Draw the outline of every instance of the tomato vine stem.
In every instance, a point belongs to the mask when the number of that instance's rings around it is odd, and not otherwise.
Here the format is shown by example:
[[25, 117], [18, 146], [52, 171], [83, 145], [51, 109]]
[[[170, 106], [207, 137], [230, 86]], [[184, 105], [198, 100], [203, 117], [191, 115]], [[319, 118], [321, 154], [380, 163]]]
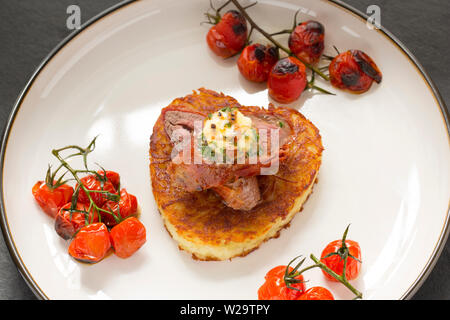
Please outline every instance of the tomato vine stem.
[[[68, 172], [70, 172], [74, 179], [78, 184], [77, 190], [75, 192], [72, 199], [71, 208], [67, 210], [72, 214], [74, 212], [83, 212], [86, 216], [86, 224], [88, 224], [88, 220], [89, 212], [94, 209], [98, 217], [99, 222], [101, 222], [101, 217], [100, 212], [103, 212], [113, 216], [116, 222], [120, 222], [120, 214], [116, 215], [114, 214], [113, 210], [109, 211], [102, 208], [97, 205], [92, 198], [91, 193], [99, 193], [104, 195], [109, 199], [116, 202], [120, 200], [120, 194], [115, 194], [105, 190], [89, 190], [81, 181], [77, 173], [90, 173], [95, 175], [106, 181], [106, 172], [104, 169], [104, 177], [96, 172], [88, 169], [87, 160], [87, 155], [94, 150], [95, 146], [96, 136], [85, 149], [75, 145], [71, 145], [61, 148], [52, 150], [52, 154], [60, 161], [60, 164], [52, 176], [48, 170], [48, 175], [54, 177], [57, 172], [63, 167], [68, 171], [61, 176], [63, 176]], [[89, 208], [87, 212], [76, 209], [76, 205], [78, 198], [80, 187], [85, 193], [89, 200]], [[75, 156], [82, 156], [85, 170], [76, 170], [70, 166], [66, 159], [74, 157]], [[78, 150], [78, 153], [74, 153], [64, 158], [59, 154], [63, 151], [73, 149]], [[93, 215], [92, 215], [89, 223], [92, 223]]]
[[349, 253], [349, 250], [346, 244], [346, 239], [350, 225], [348, 225], [345, 231], [341, 240], [341, 247], [335, 252], [333, 252], [321, 258], [326, 258], [334, 255], [338, 255], [343, 261], [343, 268], [342, 275], [339, 275], [330, 268], [316, 257], [312, 253], [309, 258], [315, 263], [302, 269], [299, 271], [297, 271], [304, 262], [305, 258], [300, 261], [295, 267], [292, 271], [289, 271], [291, 264], [301, 256], [298, 256], [289, 262], [286, 268], [285, 274], [283, 279], [288, 289], [299, 290], [291, 285], [297, 283], [301, 280], [295, 278], [301, 275], [308, 270], [315, 268], [319, 268], [341, 283], [345, 286], [355, 295], [354, 299], [362, 299], [362, 293], [350, 284], [346, 276], [347, 265], [347, 261], [349, 257], [354, 259], [361, 263], [361, 261]]
[[315, 266], [320, 268], [326, 272], [345, 286], [351, 291], [355, 294], [355, 299], [362, 299], [362, 293], [355, 288], [350, 284], [346, 278], [345, 272], [346, 270], [347, 258], [344, 259], [344, 265], [342, 277], [329, 268], [324, 264], [317, 258], [312, 254], [311, 253], [310, 257], [316, 264]]
[[[270, 34], [257, 25], [253, 19], [249, 16], [244, 7], [240, 4], [238, 0], [229, 0], [232, 2], [253, 28], [257, 30], [265, 37], [277, 47], [289, 55], [295, 57], [300, 61], [308, 68], [316, 73], [325, 80], [329, 82], [329, 77], [322, 72], [316, 67], [310, 64], [305, 62], [305, 61], [294, 54], [292, 52], [289, 48], [287, 48], [280, 43]], [[229, 2], [227, 0], [227, 5]]]
[[298, 267], [304, 262], [304, 259], [297, 265], [293, 271], [288, 273], [288, 269], [290, 265], [296, 258], [290, 262], [286, 269], [286, 274], [284, 278], [287, 287], [294, 290], [299, 290], [296, 288], [291, 286], [291, 284], [296, 283], [295, 278], [301, 275], [305, 272], [311, 269], [315, 268], [319, 268], [323, 270], [338, 281], [348, 288], [351, 292], [355, 294], [355, 299], [362, 299], [362, 293], [352, 286], [347, 279], [345, 274], [347, 262], [347, 258], [344, 259], [344, 264], [343, 273], [341, 276], [336, 273], [328, 267], [312, 254], [311, 253], [310, 257], [315, 263], [315, 264], [308, 266], [304, 268], [297, 272]]

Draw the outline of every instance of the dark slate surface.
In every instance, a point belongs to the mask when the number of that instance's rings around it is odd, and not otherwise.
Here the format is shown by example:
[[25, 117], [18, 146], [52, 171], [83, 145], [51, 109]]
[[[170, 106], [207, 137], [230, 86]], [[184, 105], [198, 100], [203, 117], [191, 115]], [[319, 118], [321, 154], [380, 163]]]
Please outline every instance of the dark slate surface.
[[[9, 114], [18, 95], [35, 69], [51, 50], [70, 32], [66, 27], [66, 8], [72, 4], [80, 5], [83, 22], [118, 2], [114, 0], [42, 0], [38, 1], [28, 0], [15, 1], [11, 0], [0, 0], [0, 122], [0, 130], [4, 129]], [[369, 5], [376, 4], [381, 8], [381, 23], [404, 43], [419, 60], [435, 82], [447, 104], [450, 105], [450, 78], [448, 74], [450, 62], [450, 44], [448, 40], [448, 33], [450, 29], [450, 1], [442, 0], [400, 0], [396, 1], [380, 0], [346, 0], [345, 2], [364, 12]], [[0, 237], [0, 299], [36, 299], [19, 274], [7, 250], [3, 237]], [[450, 241], [448, 241], [434, 269], [424, 284], [415, 295], [413, 299], [450, 299]]]

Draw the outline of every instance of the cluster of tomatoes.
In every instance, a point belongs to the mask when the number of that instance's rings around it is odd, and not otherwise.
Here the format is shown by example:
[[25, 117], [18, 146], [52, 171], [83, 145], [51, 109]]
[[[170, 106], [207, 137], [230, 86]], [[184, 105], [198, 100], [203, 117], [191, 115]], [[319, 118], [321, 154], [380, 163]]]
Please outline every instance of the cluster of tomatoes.
[[[334, 300], [334, 297], [330, 291], [324, 287], [316, 286], [307, 289], [305, 283], [303, 275], [294, 276], [294, 283], [287, 285], [285, 281], [285, 275], [295, 271], [292, 267], [281, 265], [270, 270], [265, 277], [265, 283], [258, 289], [258, 300]], [[339, 276], [343, 276], [344, 264], [344, 259], [338, 254], [342, 248], [342, 240], [337, 240], [328, 244], [322, 252], [320, 261]], [[346, 249], [348, 255], [345, 274], [346, 280], [353, 280], [357, 278], [360, 272], [361, 264], [361, 250], [359, 244], [352, 240], [345, 240]], [[332, 281], [338, 281], [326, 271], [321, 269], [326, 278]]]
[[[111, 171], [97, 171], [98, 175], [90, 174], [80, 179], [81, 184], [88, 190], [92, 190], [97, 192], [90, 192], [88, 196], [84, 190], [76, 185], [75, 190], [79, 189], [78, 194], [74, 194], [74, 188], [66, 184], [62, 184], [55, 187], [49, 187], [46, 182], [39, 181], [32, 187], [32, 193], [35, 199], [44, 212], [54, 219], [55, 229], [58, 235], [66, 240], [71, 240], [68, 251], [71, 256], [79, 261], [93, 263], [100, 261], [113, 249], [117, 257], [126, 258], [130, 256], [140, 248], [146, 241], [146, 230], [144, 226], [135, 216], [138, 210], [137, 198], [127, 192], [125, 188], [120, 189], [120, 177], [118, 173]], [[109, 199], [107, 194], [115, 194], [119, 197], [118, 201]], [[94, 209], [89, 197], [94, 201], [96, 207], [103, 210]]]
[[[240, 12], [231, 9], [223, 15], [215, 25], [210, 28], [206, 37], [209, 48], [220, 57], [227, 58], [240, 53], [237, 63], [240, 72], [246, 79], [256, 82], [267, 82], [269, 94], [273, 99], [281, 103], [290, 103], [298, 99], [308, 85], [305, 62], [309, 67], [315, 65], [319, 62], [324, 50], [325, 29], [321, 23], [311, 20], [300, 23], [294, 28], [290, 34], [288, 42], [291, 55], [280, 60], [278, 48], [271, 45], [263, 45], [259, 43], [249, 44], [247, 22]], [[329, 66], [329, 72], [330, 82], [334, 87], [355, 93], [362, 93], [369, 89], [373, 81], [381, 82], [381, 73], [371, 58], [360, 50], [350, 50], [335, 56]]]
[[[323, 287], [317, 286], [307, 289], [302, 275], [295, 277], [299, 282], [290, 286], [296, 289], [288, 288], [283, 279], [286, 271], [287, 266], [281, 265], [270, 270], [265, 277], [265, 283], [258, 289], [258, 299], [261, 300], [334, 300], [332, 293], [327, 289]], [[288, 266], [288, 272], [292, 272], [293, 268]]]

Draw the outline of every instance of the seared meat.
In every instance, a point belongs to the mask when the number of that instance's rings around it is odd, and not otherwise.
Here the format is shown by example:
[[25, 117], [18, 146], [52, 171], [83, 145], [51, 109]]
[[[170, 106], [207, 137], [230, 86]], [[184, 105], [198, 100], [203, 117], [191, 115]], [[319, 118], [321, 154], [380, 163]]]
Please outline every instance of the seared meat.
[[240, 178], [234, 182], [213, 188], [214, 191], [222, 197], [226, 205], [236, 210], [250, 210], [257, 205], [261, 198], [258, 182], [256, 176], [252, 176], [254, 177]]
[[[260, 172], [261, 167], [270, 165], [272, 155], [268, 154], [265, 158], [260, 156], [257, 163], [231, 164], [218, 164], [202, 159], [201, 163], [193, 163], [196, 153], [193, 133], [196, 120], [202, 123], [208, 115], [183, 107], [177, 107], [169, 106], [163, 110], [165, 131], [172, 142], [177, 142], [189, 134], [191, 141], [189, 163], [184, 163], [182, 151], [177, 154], [169, 166], [168, 172], [177, 179], [180, 187], [190, 192], [212, 189], [219, 195], [228, 206], [236, 210], [250, 210], [259, 202], [261, 197], [256, 177]], [[244, 114], [252, 120], [252, 125], [258, 132], [264, 129], [269, 135], [261, 145], [265, 150], [270, 150], [270, 129], [278, 129], [280, 146], [284, 145], [288, 140], [291, 134], [291, 130], [286, 120], [270, 114], [265, 110], [243, 110]]]
[[[221, 196], [226, 204], [232, 208], [238, 210], [250, 210], [257, 204], [260, 199], [260, 194], [258, 184], [255, 177], [243, 178], [238, 178], [235, 182], [225, 183], [236, 176], [231, 171], [218, 168], [216, 164], [187, 164], [179, 163], [171, 166], [175, 174], [184, 185], [188, 191], [199, 191], [205, 189], [212, 188], [217, 194]], [[197, 113], [189, 112], [182, 110], [166, 110], [164, 113], [164, 123], [165, 131], [172, 141], [179, 140], [188, 133], [192, 137], [195, 121], [203, 121], [205, 116]], [[174, 137], [175, 130], [180, 130], [177, 137]], [[181, 162], [181, 159], [177, 159], [174, 163]], [[229, 173], [226, 177], [220, 173]]]
[[168, 136], [172, 139], [173, 133], [176, 130], [180, 129], [188, 131], [190, 135], [194, 129], [194, 125], [195, 121], [203, 121], [205, 117], [204, 115], [192, 112], [188, 112], [180, 110], [169, 110], [164, 111], [164, 118], [165, 130]]
[[279, 129], [279, 146], [281, 147], [287, 142], [289, 137], [292, 133], [288, 123], [284, 119], [264, 113], [260, 114], [256, 112], [255, 114], [251, 114], [247, 115], [252, 119], [253, 126], [258, 130], [262, 129], [266, 129], [270, 134], [270, 129]]

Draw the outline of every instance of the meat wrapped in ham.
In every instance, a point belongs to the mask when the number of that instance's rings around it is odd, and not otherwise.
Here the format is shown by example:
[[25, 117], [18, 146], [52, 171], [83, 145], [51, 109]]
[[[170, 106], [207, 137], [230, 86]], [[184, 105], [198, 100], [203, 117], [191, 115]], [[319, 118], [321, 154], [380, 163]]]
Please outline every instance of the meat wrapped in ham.
[[[180, 106], [170, 106], [163, 109], [164, 128], [166, 133], [174, 145], [183, 145], [182, 141], [190, 143], [187, 148], [175, 149], [172, 153], [172, 161], [168, 168], [170, 175], [174, 176], [180, 187], [192, 192], [212, 189], [221, 197], [226, 205], [236, 210], [250, 210], [259, 203], [261, 196], [256, 176], [261, 175], [261, 168], [269, 166], [275, 156], [283, 159], [283, 146], [289, 139], [292, 133], [288, 120], [259, 108], [252, 109], [238, 108], [243, 115], [251, 120], [252, 128], [259, 132], [268, 133], [267, 139], [261, 139], [260, 145], [267, 150], [271, 150], [271, 134], [275, 129], [278, 134], [278, 142], [279, 150], [274, 154], [269, 153], [259, 157], [254, 161], [247, 160], [243, 163], [237, 162], [235, 157], [232, 163], [218, 163], [205, 158], [198, 149], [198, 129], [202, 130], [202, 126], [211, 115], [199, 112], [188, 107]], [[201, 161], [193, 161], [199, 157]], [[190, 154], [184, 154], [187, 149]], [[189, 161], [182, 161], [187, 157]]]

